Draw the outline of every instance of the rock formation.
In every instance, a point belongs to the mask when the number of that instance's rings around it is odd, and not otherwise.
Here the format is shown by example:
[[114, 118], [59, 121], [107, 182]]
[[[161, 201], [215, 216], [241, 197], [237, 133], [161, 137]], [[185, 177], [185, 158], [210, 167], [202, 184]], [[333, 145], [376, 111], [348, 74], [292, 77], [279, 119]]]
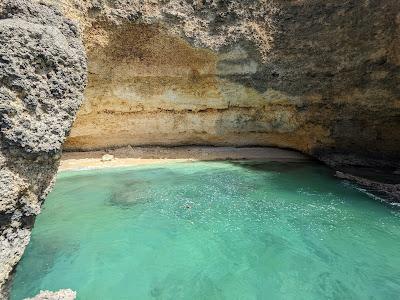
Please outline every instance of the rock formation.
[[384, 167], [393, 170], [400, 167], [400, 4], [397, 0], [184, 0], [37, 0], [8, 0], [0, 2], [0, 13], [0, 286], [5, 283], [9, 273], [20, 258], [29, 239], [30, 229], [57, 170], [61, 147], [68, 134], [81, 101], [86, 78], [86, 59], [78, 28], [67, 17], [79, 23], [88, 57], [88, 87], [85, 91], [85, 101], [66, 144], [67, 150], [86, 150], [129, 145], [262, 145], [292, 148], [312, 155], [334, 166]]
[[21, 257], [30, 237], [30, 230], [35, 217], [40, 211], [40, 206], [51, 186], [58, 167], [61, 147], [68, 133], [81, 102], [86, 79], [86, 55], [75, 24], [63, 17], [59, 11], [52, 7], [23, 0], [11, 0], [2, 3], [0, 10], [0, 296], [10, 272]]
[[76, 292], [73, 291], [69, 289], [64, 289], [56, 292], [46, 291], [41, 291], [39, 294], [32, 298], [28, 298], [24, 300], [74, 300], [76, 297]]
[[400, 153], [400, 93], [399, 89], [400, 73], [400, 4], [397, 0], [293, 1], [268, 0], [250, 1], [173, 1], [107, 1], [99, 0], [87, 1], [69, 0], [62, 3], [65, 14], [79, 22], [84, 30], [84, 39], [89, 61], [89, 82], [84, 103], [66, 145], [68, 150], [85, 150], [127, 145], [265, 145], [292, 148], [316, 156], [332, 165], [347, 164], [374, 166], [390, 166], [399, 161]]

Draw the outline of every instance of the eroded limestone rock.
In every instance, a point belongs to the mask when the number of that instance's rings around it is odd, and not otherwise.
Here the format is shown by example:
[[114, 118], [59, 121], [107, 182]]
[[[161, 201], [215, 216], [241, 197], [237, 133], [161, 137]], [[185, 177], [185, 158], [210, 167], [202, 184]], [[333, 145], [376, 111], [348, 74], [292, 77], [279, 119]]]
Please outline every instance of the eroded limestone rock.
[[400, 156], [400, 89], [400, 2], [395, 0], [295, 1], [268, 0], [248, 1], [237, 0], [227, 1], [156, 1], [148, 0], [109, 1], [97, 0], [89, 1], [71, 0], [61, 2], [64, 13], [82, 24], [89, 61], [89, 82], [85, 101], [66, 145], [68, 149], [91, 149], [129, 145], [179, 145], [192, 144], [215, 145], [260, 145], [288, 147], [311, 154], [333, 165], [347, 164], [372, 166], [398, 164]]
[[0, 7], [0, 293], [5, 293], [4, 288], [10, 272], [21, 257], [30, 237], [30, 229], [45, 197], [51, 188], [58, 167], [61, 147], [68, 133], [81, 102], [86, 79], [86, 55], [75, 24], [67, 19], [54, 7], [24, 0], [3, 1]]

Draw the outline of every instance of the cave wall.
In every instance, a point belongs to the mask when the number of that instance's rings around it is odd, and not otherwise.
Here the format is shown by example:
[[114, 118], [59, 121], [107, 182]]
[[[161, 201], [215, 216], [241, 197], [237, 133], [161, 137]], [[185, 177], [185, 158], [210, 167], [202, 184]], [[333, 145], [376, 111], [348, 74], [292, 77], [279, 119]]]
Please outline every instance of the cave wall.
[[307, 151], [307, 146], [313, 144], [324, 132], [306, 120], [308, 112], [300, 112], [300, 99], [272, 89], [261, 91], [240, 81], [230, 80], [227, 76], [251, 77], [263, 64], [239, 44], [221, 53], [193, 47], [183, 39], [167, 33], [162, 28], [152, 25], [123, 24], [110, 26], [95, 24], [97, 30], [106, 30], [109, 39], [106, 45], [90, 48], [88, 52], [89, 68], [89, 84], [86, 90], [84, 103], [65, 146], [69, 150], [85, 150], [127, 145], [194, 145], [272, 145], [299, 148]]
[[71, 1], [63, 3], [64, 12], [82, 25], [89, 62], [89, 85], [85, 95], [85, 102], [65, 146], [66, 150], [84, 150], [126, 145], [181, 145], [185, 144], [230, 145], [263, 145], [293, 148], [313, 155], [330, 163], [379, 164], [391, 164], [399, 161], [400, 137], [397, 133], [400, 129], [399, 50], [400, 2], [391, 0], [293, 1]]

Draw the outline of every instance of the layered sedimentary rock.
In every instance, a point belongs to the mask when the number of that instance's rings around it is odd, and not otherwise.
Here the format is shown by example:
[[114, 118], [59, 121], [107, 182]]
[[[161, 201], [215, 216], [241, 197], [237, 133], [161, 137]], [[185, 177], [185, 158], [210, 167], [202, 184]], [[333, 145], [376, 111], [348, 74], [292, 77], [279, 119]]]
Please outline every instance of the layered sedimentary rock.
[[[225, 54], [217, 54], [209, 50], [192, 48], [187, 42], [167, 34], [159, 28], [149, 25], [123, 25], [111, 30], [115, 42], [111, 42], [108, 49], [96, 47], [89, 51], [89, 85], [86, 91], [86, 100], [66, 145], [67, 149], [88, 149], [127, 145], [181, 145], [185, 144], [216, 145], [275, 145], [290, 144], [293, 139], [304, 140], [300, 146], [305, 149], [314, 138], [310, 133], [319, 131], [313, 125], [304, 123], [302, 114], [296, 114], [296, 107], [299, 100], [274, 90], [260, 92], [249, 86], [223, 77], [227, 75], [247, 76], [255, 72], [260, 65], [248, 52], [239, 45]], [[293, 134], [297, 130], [297, 137]]]
[[[86, 74], [85, 54], [77, 27], [62, 15], [75, 19], [81, 26], [89, 63], [89, 85], [85, 92], [85, 101], [65, 147], [69, 150], [86, 150], [128, 145], [263, 145], [293, 148], [317, 157], [330, 164], [399, 167], [400, 155], [400, 3], [396, 0], [345, 0], [341, 1], [309, 0], [201, 0], [165, 0], [44, 0], [38, 1], [8, 0], [0, 3], [0, 286], [4, 283], [29, 240], [30, 228], [56, 172], [61, 146], [68, 133], [81, 100]], [[41, 2], [59, 5], [63, 15], [54, 8]]]
[[2, 298], [3, 289], [10, 272], [21, 257], [30, 237], [30, 231], [35, 217], [40, 211], [41, 203], [51, 187], [58, 167], [61, 147], [69, 131], [81, 101], [86, 79], [86, 55], [75, 24], [65, 18], [55, 8], [22, 0], [11, 0], [2, 3], [0, 9], [0, 298]]
[[215, 145], [263, 145], [293, 148], [316, 156], [331, 164], [380, 165], [398, 163], [400, 143], [400, 94], [399, 87], [400, 3], [393, 0], [297, 1], [88, 1], [63, 1], [63, 12], [81, 23], [89, 60], [89, 85], [86, 91], [86, 99], [66, 145], [68, 150], [84, 150], [126, 145], [175, 145], [192, 144]]

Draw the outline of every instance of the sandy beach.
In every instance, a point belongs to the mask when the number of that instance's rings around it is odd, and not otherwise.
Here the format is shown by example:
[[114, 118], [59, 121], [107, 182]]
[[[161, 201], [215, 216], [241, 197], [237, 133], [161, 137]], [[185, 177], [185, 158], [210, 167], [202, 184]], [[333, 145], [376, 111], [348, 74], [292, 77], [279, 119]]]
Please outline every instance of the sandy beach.
[[83, 152], [64, 152], [62, 156], [59, 171], [65, 171], [72, 170], [130, 166], [134, 165], [175, 162], [202, 160], [256, 160], [279, 161], [306, 161], [311, 159], [307, 156], [295, 151], [269, 147], [212, 147], [187, 146], [183, 147], [125, 147], [111, 150], [107, 150]]

